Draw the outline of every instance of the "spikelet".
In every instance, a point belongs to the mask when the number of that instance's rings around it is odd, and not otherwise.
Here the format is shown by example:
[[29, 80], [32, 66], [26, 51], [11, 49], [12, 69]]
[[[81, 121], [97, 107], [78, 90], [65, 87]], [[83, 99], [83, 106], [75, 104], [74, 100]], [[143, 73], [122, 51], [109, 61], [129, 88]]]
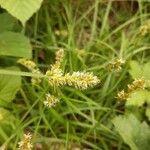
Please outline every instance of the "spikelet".
[[128, 93], [130, 93], [138, 89], [144, 89], [146, 86], [146, 81], [142, 78], [138, 79], [136, 79], [132, 82], [134, 83], [128, 85]]
[[75, 86], [73, 87], [81, 89], [83, 90], [86, 89], [90, 87], [92, 87], [99, 83], [101, 81], [96, 77], [98, 76], [94, 76], [93, 73], [85, 72], [81, 72], [77, 71], [79, 72], [74, 72], [71, 74], [67, 73], [64, 77], [64, 81], [67, 85], [71, 86]]
[[138, 79], [136, 79], [131, 83], [133, 84], [130, 84], [129, 83], [128, 88], [126, 92], [124, 90], [120, 91], [117, 95], [117, 98], [121, 100], [126, 100], [130, 97], [131, 93], [139, 89], [144, 89], [146, 86], [146, 80], [145, 80], [142, 78]]
[[48, 81], [51, 86], [60, 86], [65, 85], [65, 84], [63, 80], [63, 74], [61, 70], [59, 69], [54, 69], [56, 70], [51, 71], [53, 70], [49, 70], [46, 72], [46, 76], [48, 79]]
[[48, 78], [49, 84], [54, 86], [55, 85], [60, 86], [65, 85], [74, 86], [75, 88], [82, 89], [82, 90], [86, 89], [90, 87], [92, 87], [99, 83], [101, 81], [96, 77], [98, 76], [94, 76], [93, 73], [85, 72], [73, 72], [72, 74], [68, 73], [64, 75], [63, 76], [61, 72], [59, 73], [60, 72], [55, 72], [55, 74], [51, 74], [53, 73], [51, 71], [47, 71], [46, 75]]
[[25, 134], [23, 135], [23, 139], [17, 144], [19, 145], [18, 148], [20, 150], [32, 150], [33, 146], [31, 142], [32, 136], [30, 133]]
[[[17, 62], [25, 67], [33, 73], [33, 74], [40, 75], [42, 74], [37, 66], [33, 61], [23, 58], [21, 60], [20, 58]], [[41, 79], [38, 77], [32, 77], [31, 80], [32, 84], [34, 85], [41, 82]]]
[[59, 99], [55, 97], [55, 96], [48, 93], [47, 95], [46, 93], [46, 100], [44, 101], [44, 105], [50, 108], [56, 105], [57, 102], [58, 104], [59, 100]]
[[129, 97], [129, 93], [128, 93], [123, 90], [121, 91], [117, 94], [117, 98], [120, 100], [127, 100]]
[[52, 86], [57, 85], [55, 86], [59, 86], [63, 85], [62, 80], [62, 76], [63, 74], [61, 69], [60, 68], [61, 64], [63, 60], [64, 55], [64, 51], [63, 49], [59, 49], [56, 53], [55, 62], [52, 66], [51, 64], [51, 69], [46, 71], [46, 77], [48, 77], [49, 84]]
[[55, 30], [55, 34], [58, 36], [60, 36], [67, 37], [68, 35], [68, 34], [67, 30]]
[[56, 53], [55, 62], [52, 66], [51, 64], [51, 70], [53, 71], [54, 70], [58, 70], [60, 67], [63, 60], [64, 55], [64, 51], [61, 47]]
[[124, 60], [120, 58], [117, 58], [115, 59], [111, 62], [108, 64], [108, 69], [112, 71], [119, 72], [121, 70], [121, 66], [126, 62]]
[[37, 65], [32, 61], [24, 58], [22, 58], [17, 61], [17, 62], [25, 67], [29, 70], [31, 71], [37, 69]]
[[139, 32], [140, 32], [142, 36], [144, 36], [149, 33], [150, 33], [150, 19], [146, 21], [145, 24], [144, 24], [140, 27]]

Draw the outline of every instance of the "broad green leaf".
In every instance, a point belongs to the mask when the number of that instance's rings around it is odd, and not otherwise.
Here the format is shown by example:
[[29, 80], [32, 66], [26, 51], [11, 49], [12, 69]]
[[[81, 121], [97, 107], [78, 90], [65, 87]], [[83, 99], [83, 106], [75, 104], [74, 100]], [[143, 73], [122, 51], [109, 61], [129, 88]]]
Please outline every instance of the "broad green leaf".
[[142, 69], [142, 66], [136, 61], [130, 61], [130, 68], [129, 72], [133, 78], [138, 78], [142, 77], [142, 71], [143, 73]]
[[145, 123], [140, 123], [134, 115], [130, 114], [131, 115], [124, 116], [120, 116], [116, 117], [113, 121], [113, 125], [114, 124], [116, 129], [119, 133], [123, 139], [125, 143], [129, 145], [131, 149], [132, 150], [148, 150], [150, 146], [150, 130], [149, 126]]
[[[11, 131], [12, 133], [17, 122], [17, 118], [12, 114], [13, 113], [3, 108], [0, 108], [0, 137], [3, 137], [4, 134], [8, 136], [9, 136], [12, 134]], [[0, 138], [0, 142], [6, 142], [1, 139], [3, 138]]]
[[143, 77], [145, 77], [145, 79], [150, 80], [150, 62], [145, 64], [144, 65], [144, 69], [143, 67], [144, 72], [143, 73]]
[[[20, 76], [8, 75], [1, 75], [0, 73], [0, 105], [4, 105], [8, 103], [9, 102], [10, 102], [14, 99], [16, 94], [20, 88], [21, 86], [21, 78]], [[14, 70], [18, 71], [19, 69], [16, 67], [10, 67], [5, 69], [10, 70]]]
[[43, 0], [0, 0], [0, 4], [2, 8], [6, 9], [9, 13], [21, 21], [23, 25], [24, 25], [27, 20], [39, 9]]
[[16, 19], [7, 13], [3, 13], [1, 14], [0, 15], [0, 33], [6, 31], [11, 31], [12, 30], [15, 23]]
[[129, 72], [132, 77], [132, 78], [136, 79], [134, 78], [139, 78], [144, 77], [144, 79], [149, 80], [150, 80], [150, 62], [140, 65], [137, 61], [131, 61], [130, 64], [130, 68]]
[[148, 118], [149, 122], [150, 120], [150, 105], [146, 108], [146, 112], [145, 113]]
[[7, 110], [3, 108], [0, 108], [0, 126], [3, 124], [7, 124], [5, 123], [10, 124], [10, 120], [13, 119], [14, 119], [12, 114]]
[[113, 121], [113, 125], [114, 124], [116, 129], [119, 133], [123, 139], [125, 143], [129, 145], [132, 150], [138, 150], [138, 149], [134, 141], [134, 134], [135, 134], [138, 132], [139, 128], [139, 123], [136, 118], [132, 115], [128, 116], [120, 116], [116, 117]]
[[141, 124], [140, 125], [139, 135], [138, 133], [135, 139], [135, 142], [139, 150], [149, 150], [150, 146], [150, 129], [148, 125], [144, 122]]
[[145, 90], [137, 90], [139, 91], [135, 91], [135, 92], [131, 94], [130, 99], [129, 97], [126, 103], [126, 106], [138, 106], [138, 107], [143, 105], [146, 101], [148, 99], [149, 91]]
[[9, 32], [4, 32], [0, 34], [0, 55], [7, 56], [22, 57], [27, 58], [31, 58], [32, 52], [32, 50], [29, 39], [23, 35], [19, 33]]

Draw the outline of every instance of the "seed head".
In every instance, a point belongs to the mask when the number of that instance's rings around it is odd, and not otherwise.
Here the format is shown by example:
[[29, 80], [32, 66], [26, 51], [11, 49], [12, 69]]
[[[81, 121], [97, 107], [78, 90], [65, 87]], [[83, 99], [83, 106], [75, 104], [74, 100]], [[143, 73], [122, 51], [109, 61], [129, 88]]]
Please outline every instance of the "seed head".
[[92, 87], [99, 83], [101, 81], [96, 77], [98, 76], [94, 76], [93, 73], [85, 72], [81, 72], [77, 71], [79, 72], [74, 72], [71, 74], [67, 73], [64, 77], [64, 80], [67, 85], [71, 86], [75, 86], [75, 88], [78, 88], [83, 90], [89, 88], [87, 87]]
[[121, 91], [117, 94], [117, 98], [120, 100], [127, 100], [129, 96], [129, 93], [127, 93], [123, 90]]
[[124, 60], [120, 58], [118, 58], [114, 59], [112, 62], [111, 61], [108, 65], [109, 70], [119, 72], [121, 69], [122, 64], [126, 63], [125, 62]]
[[144, 36], [149, 33], [150, 33], [150, 19], [146, 21], [145, 24], [144, 24], [140, 27], [139, 32], [140, 32], [142, 36]]
[[29, 133], [25, 134], [24, 133], [23, 139], [17, 144], [19, 145], [18, 149], [21, 150], [31, 150], [33, 147], [32, 142], [31, 144], [32, 135]]
[[146, 80], [145, 80], [142, 78], [138, 79], [136, 79], [130, 84], [129, 84], [126, 93], [124, 90], [120, 91], [117, 95], [117, 98], [121, 100], [126, 100], [130, 97], [131, 93], [139, 89], [144, 89], [146, 86]]
[[55, 30], [55, 34], [58, 36], [63, 36], [64, 37], [68, 36], [68, 34], [67, 30]]
[[62, 70], [58, 69], [54, 69], [56, 70], [49, 70], [46, 72], [46, 76], [48, 79], [49, 84], [52, 86], [60, 86], [65, 85], [64, 80], [63, 82], [63, 77]]
[[59, 100], [59, 99], [55, 97], [55, 96], [48, 93], [47, 95], [46, 93], [46, 100], [44, 101], [44, 105], [50, 108], [56, 105], [57, 102], [58, 104]]
[[138, 89], [144, 89], [146, 86], [146, 81], [142, 78], [138, 79], [136, 79], [132, 82], [134, 83], [128, 85], [128, 93], [130, 93]]
[[[18, 63], [22, 65], [32, 72], [33, 74], [40, 75], [42, 74], [37, 66], [33, 61], [23, 58], [21, 59], [20, 60], [19, 58]], [[41, 82], [41, 79], [38, 77], [32, 77], [31, 80], [32, 84], [34, 85]]]
[[52, 66], [51, 64], [51, 69], [52, 71], [55, 70], [59, 69], [63, 60], [64, 54], [64, 50], [63, 49], [59, 49], [56, 53], [55, 62]]
[[37, 65], [32, 61], [24, 58], [22, 58], [17, 61], [17, 62], [22, 65], [24, 66], [31, 71], [37, 69]]

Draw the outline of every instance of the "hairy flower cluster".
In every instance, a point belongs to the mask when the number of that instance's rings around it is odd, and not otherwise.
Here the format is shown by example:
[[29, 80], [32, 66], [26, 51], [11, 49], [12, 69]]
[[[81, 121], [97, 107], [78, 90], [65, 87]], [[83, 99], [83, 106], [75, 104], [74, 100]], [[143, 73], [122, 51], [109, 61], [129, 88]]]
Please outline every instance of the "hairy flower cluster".
[[127, 91], [125, 92], [124, 90], [120, 91], [117, 95], [117, 98], [121, 100], [127, 100], [132, 92], [133, 92], [139, 89], [144, 89], [146, 86], [146, 81], [142, 78], [140, 79], [136, 79], [131, 83], [133, 84], [129, 84], [128, 87]]
[[32, 136], [30, 133], [25, 134], [23, 135], [23, 139], [17, 144], [19, 145], [18, 148], [20, 150], [30, 150], [34, 147], [33, 146], [31, 142]]
[[142, 78], [140, 79], [135, 79], [132, 84], [129, 84], [128, 87], [128, 93], [130, 93], [138, 89], [144, 89], [146, 86], [146, 81]]
[[63, 60], [64, 54], [64, 50], [63, 49], [59, 49], [56, 53], [55, 63], [52, 65], [51, 66], [51, 70], [56, 70], [57, 71], [61, 66], [61, 64]]
[[[23, 58], [22, 58], [18, 60], [18, 63], [24, 66], [34, 74], [39, 75], [41, 75], [42, 74], [37, 66], [33, 61]], [[41, 79], [37, 77], [32, 77], [31, 80], [32, 84], [36, 84], [41, 82]]]
[[121, 65], [125, 63], [125, 61], [124, 60], [120, 58], [117, 58], [115, 59], [111, 62], [108, 64], [108, 68], [109, 70], [119, 72], [121, 69]]
[[94, 76], [93, 73], [85, 72], [81, 72], [77, 71], [79, 72], [74, 72], [71, 74], [69, 74], [69, 73], [64, 76], [64, 79], [67, 85], [68, 84], [70, 86], [75, 86], [75, 87], [83, 90], [89, 88], [87, 87], [92, 87], [99, 83], [101, 81], [96, 77], [98, 76]]
[[121, 91], [117, 94], [117, 98], [121, 100], [127, 100], [129, 97], [129, 93], [124, 91], [123, 89], [122, 91]]
[[46, 93], [46, 100], [44, 101], [44, 105], [50, 108], [51, 107], [55, 106], [57, 102], [58, 104], [59, 100], [59, 99], [55, 97], [55, 96], [48, 93], [47, 95]]
[[99, 83], [101, 81], [96, 77], [98, 76], [94, 76], [93, 73], [85, 72], [73, 72], [72, 74], [68, 73], [64, 75], [60, 72], [56, 72], [56, 73], [49, 71], [48, 72], [47, 70], [46, 75], [48, 78], [49, 84], [54, 86], [55, 85], [60, 86], [64, 85], [75, 86], [73, 87], [81, 89], [83, 90], [89, 88], [87, 87], [92, 87]]
[[60, 36], [67, 37], [68, 35], [68, 31], [66, 30], [55, 30], [55, 34], [58, 36]]
[[140, 32], [142, 36], [144, 36], [149, 33], [150, 33], [150, 19], [148, 20], [147, 20], [145, 24], [140, 27]]

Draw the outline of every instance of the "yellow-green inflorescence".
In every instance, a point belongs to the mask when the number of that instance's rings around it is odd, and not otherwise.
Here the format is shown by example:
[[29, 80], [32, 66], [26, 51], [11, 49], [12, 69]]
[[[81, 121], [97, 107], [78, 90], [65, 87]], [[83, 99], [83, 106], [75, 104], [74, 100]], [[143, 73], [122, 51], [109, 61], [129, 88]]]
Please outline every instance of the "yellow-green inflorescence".
[[[39, 75], [41, 75], [42, 74], [36, 64], [32, 61], [28, 59], [22, 58], [23, 59], [19, 59], [18, 62], [20, 64], [24, 66], [34, 74]], [[32, 84], [37, 84], [41, 82], [41, 79], [38, 77], [32, 77], [31, 80]]]
[[121, 58], [116, 58], [108, 64], [108, 69], [111, 71], [118, 72], [122, 69], [122, 65], [126, 62]]
[[121, 100], [126, 100], [130, 97], [131, 93], [132, 93], [137, 90], [140, 89], [144, 89], [146, 86], [146, 80], [142, 78], [138, 78], [140, 79], [135, 79], [132, 83], [128, 85], [127, 91], [125, 93], [125, 90], [120, 91], [117, 95], [117, 98]]
[[150, 19], [148, 19], [140, 28], [140, 32], [142, 36], [144, 36], [148, 34], [149, 32], [150, 34]]
[[32, 135], [29, 133], [23, 135], [23, 139], [18, 143], [18, 149], [21, 150], [32, 150], [33, 146], [31, 142], [32, 138]]
[[53, 95], [52, 95], [48, 93], [47, 95], [46, 93], [46, 100], [44, 101], [44, 105], [48, 107], [51, 107], [56, 105], [59, 101], [59, 99]]
[[[61, 86], [65, 85], [74, 86], [74, 87], [79, 89], [84, 90], [90, 87], [92, 87], [98, 84], [100, 81], [97, 76], [96, 77], [93, 73], [84, 71], [80, 71], [69, 73], [64, 74], [62, 68], [61, 70], [61, 66], [64, 56], [64, 50], [62, 49], [60, 49], [56, 52], [55, 63], [51, 65], [50, 69], [47, 70], [44, 76], [46, 80], [48, 80], [49, 85], [52, 86]], [[27, 68], [33, 73], [40, 74], [38, 75], [42, 74], [38, 67], [37, 67], [35, 63], [30, 60], [25, 59], [21, 59], [17, 61]], [[49, 107], [55, 106], [56, 103], [60, 101], [54, 96], [50, 94], [46, 94], [46, 99], [43, 104]], [[41, 82], [41, 78], [33, 77], [32, 80], [33, 83], [39, 83]]]

